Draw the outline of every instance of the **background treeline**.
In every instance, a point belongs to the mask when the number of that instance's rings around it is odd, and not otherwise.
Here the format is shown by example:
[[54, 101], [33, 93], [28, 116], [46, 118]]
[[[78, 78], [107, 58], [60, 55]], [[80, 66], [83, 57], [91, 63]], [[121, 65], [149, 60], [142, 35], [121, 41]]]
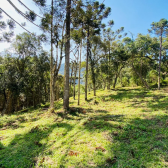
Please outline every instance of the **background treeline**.
[[[80, 93], [84, 92], [86, 101], [88, 92], [93, 91], [95, 97], [97, 89], [115, 89], [116, 87], [137, 86], [142, 86], [147, 88], [158, 87], [168, 85], [168, 80], [167, 75], [168, 69], [168, 59], [167, 55], [168, 47], [168, 36], [167, 38], [168, 22], [166, 19], [162, 19], [158, 22], [153, 22], [149, 31], [150, 34], [144, 35], [138, 34], [136, 38], [128, 36], [124, 31], [124, 26], [117, 30], [113, 30], [114, 21], [110, 20], [105, 26], [103, 19], [108, 18], [112, 9], [96, 1], [73, 1], [70, 6], [71, 1], [67, 0], [67, 4], [64, 0], [58, 1], [51, 0], [51, 5], [47, 5], [46, 1], [34, 1], [40, 8], [43, 15], [39, 27], [44, 33], [38, 36], [29, 32], [22, 33], [12, 40], [11, 48], [7, 51], [2, 52], [0, 56], [0, 110], [2, 114], [8, 114], [29, 107], [38, 105], [42, 103], [50, 102], [50, 108], [54, 107], [54, 101], [66, 96], [64, 105], [69, 108], [69, 97], [73, 96], [74, 100], [78, 92], [78, 106], [80, 103]], [[4, 41], [11, 42], [15, 22], [11, 21], [5, 22], [1, 20], [0, 30], [4, 30], [1, 38], [0, 36], [0, 41]], [[38, 15], [31, 11], [25, 15], [15, 6], [13, 7], [24, 17], [33, 23]], [[64, 57], [65, 59], [65, 68], [64, 75], [59, 75], [59, 71]], [[43, 45], [49, 44], [51, 48], [50, 53], [43, 50]], [[12, 32], [3, 33], [8, 25]], [[0, 12], [0, 18], [2, 19], [2, 12]], [[81, 79], [85, 86], [81, 84]], [[70, 16], [72, 19], [67, 20]]]
[[[105, 40], [103, 36], [93, 36], [93, 40], [91, 37], [91, 43], [92, 59], [89, 59], [89, 64], [88, 87], [89, 91], [93, 90], [96, 95], [96, 89], [111, 89], [116, 87], [137, 86], [142, 86], [148, 88], [154, 87], [157, 88], [158, 78], [158, 67], [159, 43], [159, 39], [155, 37], [151, 37], [150, 35], [143, 35], [139, 34], [135, 40], [128, 37], [112, 42]], [[8, 51], [3, 52], [0, 57], [0, 93], [1, 111], [5, 110], [5, 113], [9, 113], [20, 110], [27, 107], [34, 106], [34, 107], [41, 103], [49, 102], [49, 85], [50, 81], [49, 74], [50, 74], [49, 67], [50, 63], [49, 58], [49, 53], [43, 50], [40, 40], [26, 33], [22, 34], [17, 36], [14, 43], [12, 45], [12, 53]], [[165, 86], [168, 85], [168, 79], [167, 74], [168, 70], [167, 49], [168, 39], [165, 37], [163, 45], [163, 56], [161, 68], [161, 86]], [[74, 60], [70, 65], [70, 86], [71, 96], [74, 89], [73, 97], [77, 92], [78, 68], [79, 70], [78, 62]], [[61, 74], [55, 84], [55, 100], [63, 97], [63, 83], [64, 77]], [[85, 78], [85, 69], [83, 68], [82, 72]], [[84, 67], [86, 63], [82, 61], [82, 67]], [[84, 94], [84, 86], [82, 86], [81, 90]], [[111, 45], [108, 44], [111, 42]]]

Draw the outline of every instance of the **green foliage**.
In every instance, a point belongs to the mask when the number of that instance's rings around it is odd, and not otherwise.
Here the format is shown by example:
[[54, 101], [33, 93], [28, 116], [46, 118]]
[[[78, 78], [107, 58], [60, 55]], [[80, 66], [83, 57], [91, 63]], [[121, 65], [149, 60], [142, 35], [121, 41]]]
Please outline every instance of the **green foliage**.
[[161, 18], [159, 22], [152, 22], [151, 26], [151, 30], [149, 29], [150, 34], [152, 31], [154, 31], [154, 33], [160, 36], [162, 34], [163, 35], [167, 33], [168, 27], [168, 20], [167, 20], [163, 18], [162, 19]]
[[42, 7], [46, 6], [46, 0], [33, 0], [38, 6], [42, 6]]
[[[15, 27], [15, 22], [12, 20], [8, 20], [5, 22], [6, 21], [1, 21], [2, 17], [3, 19], [2, 12], [0, 9], [0, 31], [2, 31], [0, 38], [0, 42], [11, 42], [12, 40], [12, 38], [14, 34], [13, 30]], [[9, 28], [10, 32], [9, 30], [8, 32], [4, 30], [7, 28]]]
[[36, 19], [36, 14], [32, 11], [28, 11], [30, 12], [26, 12], [26, 17], [30, 19], [31, 21], [35, 21]]
[[147, 76], [148, 82], [153, 84], [157, 84], [157, 79], [158, 81], [157, 77], [158, 79], [158, 72], [156, 70], [153, 70], [149, 71], [149, 72]]
[[127, 77], [123, 77], [122, 80], [122, 87], [128, 87], [129, 85], [129, 79]]
[[[2, 58], [2, 65], [1, 67], [2, 75], [0, 76], [1, 80], [0, 92], [6, 97], [6, 101], [10, 100], [9, 104], [13, 104], [11, 110], [7, 109], [6, 113], [10, 113], [16, 111], [25, 107], [35, 106], [40, 103], [47, 100], [48, 95], [48, 91], [47, 87], [49, 86], [49, 64], [48, 53], [42, 50], [41, 44], [39, 40], [33, 36], [26, 34], [28, 33], [24, 33], [17, 36], [16, 40], [13, 44], [15, 53], [11, 54], [10, 52]], [[9, 97], [12, 97], [11, 101]], [[24, 99], [20, 98], [24, 96]]]

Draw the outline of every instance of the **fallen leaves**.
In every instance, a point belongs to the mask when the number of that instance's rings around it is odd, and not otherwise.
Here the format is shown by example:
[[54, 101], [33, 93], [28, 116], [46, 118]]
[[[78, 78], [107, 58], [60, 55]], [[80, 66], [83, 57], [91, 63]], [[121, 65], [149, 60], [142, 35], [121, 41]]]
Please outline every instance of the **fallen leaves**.
[[85, 114], [86, 114], [86, 110], [82, 110], [82, 113]]
[[4, 139], [4, 137], [0, 137], [0, 141]]
[[70, 156], [76, 156], [80, 153], [72, 151], [71, 151], [67, 154]]
[[101, 150], [103, 152], [107, 151], [102, 147], [96, 147], [95, 150]]
[[6, 130], [7, 128], [8, 127], [4, 127], [0, 129], [1, 130]]

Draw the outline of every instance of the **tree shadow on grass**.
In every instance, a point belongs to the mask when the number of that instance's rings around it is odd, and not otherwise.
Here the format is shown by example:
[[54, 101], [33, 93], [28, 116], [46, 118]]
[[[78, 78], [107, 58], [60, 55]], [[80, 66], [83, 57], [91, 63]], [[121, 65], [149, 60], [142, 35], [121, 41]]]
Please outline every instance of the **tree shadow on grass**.
[[83, 123], [84, 127], [84, 129], [88, 130], [90, 132], [95, 131], [99, 130], [97, 131], [113, 130], [115, 131], [117, 127], [117, 129], [119, 128], [120, 130], [121, 125], [119, 124], [112, 124], [107, 121], [112, 121], [121, 122], [121, 124], [124, 119], [124, 115], [102, 115], [100, 114], [94, 117], [89, 118], [86, 122]]
[[[168, 163], [168, 128], [167, 126], [168, 116], [156, 116], [149, 118], [141, 119], [137, 118], [122, 126], [113, 124], [106, 122], [102, 122], [94, 121], [94, 124], [90, 123], [86, 123], [85, 127], [91, 131], [108, 131], [110, 139], [107, 139], [111, 142], [106, 148], [109, 157], [105, 159], [101, 164], [97, 164], [96, 168], [107, 167], [126, 167], [133, 168], [137, 167], [138, 168], [143, 167], [141, 168], [158, 167], [167, 167]], [[95, 127], [96, 122], [98, 126], [102, 124], [102, 127]]]
[[4, 145], [0, 144], [1, 151], [0, 149], [0, 167], [9, 168], [13, 168], [11, 167], [18, 168], [24, 168], [33, 167], [37, 162], [42, 164], [42, 161], [37, 160], [37, 157], [44, 154], [42, 153], [50, 146], [46, 143], [43, 143], [40, 141], [48, 137], [53, 130], [54, 129], [57, 127], [62, 127], [66, 129], [66, 132], [68, 132], [74, 128], [70, 125], [65, 123], [56, 123], [52, 125], [39, 126], [33, 127], [28, 133], [24, 134], [16, 134], [14, 139], [12, 140], [8, 146], [2, 146]]
[[107, 96], [100, 96], [100, 97], [104, 102], [111, 101], [122, 101], [124, 99], [135, 99], [133, 98], [144, 99], [146, 97], [151, 97], [151, 95], [146, 94], [149, 92], [145, 90], [138, 90], [140, 89], [136, 90], [135, 89], [131, 90], [127, 90], [123, 89], [123, 90], [117, 92], [117, 94], [111, 94]]
[[[146, 108], [141, 111], [145, 112], [152, 112], [162, 110], [168, 110], [168, 97], [164, 96], [160, 94], [161, 95], [153, 95], [155, 94], [151, 95], [150, 94], [151, 100], [145, 100], [145, 99], [132, 102], [133, 103], [129, 106], [136, 108]], [[144, 103], [146, 104], [143, 104]]]
[[168, 97], [166, 97], [161, 95], [159, 96], [155, 97], [157, 96], [155, 96], [153, 101], [152, 102], [148, 102], [147, 107], [150, 108], [155, 111], [162, 110], [168, 110]]

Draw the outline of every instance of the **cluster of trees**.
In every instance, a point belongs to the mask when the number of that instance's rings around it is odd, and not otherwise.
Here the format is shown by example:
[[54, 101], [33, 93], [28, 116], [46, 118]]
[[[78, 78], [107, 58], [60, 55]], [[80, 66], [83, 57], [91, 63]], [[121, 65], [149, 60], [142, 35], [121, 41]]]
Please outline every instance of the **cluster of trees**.
[[[140, 85], [149, 88], [153, 85], [158, 84], [158, 89], [160, 89], [160, 84], [166, 84], [167, 67], [168, 63], [167, 57], [168, 41], [167, 35], [168, 23], [167, 19], [162, 19], [158, 22], [152, 23], [150, 33], [155, 32], [156, 36], [138, 34], [137, 39], [129, 38], [124, 31], [124, 26], [115, 31], [111, 29], [114, 23], [111, 19], [106, 26], [103, 22], [103, 19], [107, 18], [111, 12], [111, 8], [105, 6], [104, 4], [97, 1], [79, 0], [80, 1], [62, 0], [58, 1], [52, 0], [50, 5], [44, 0], [33, 0], [40, 9], [44, 16], [39, 16], [19, 0], [19, 1], [29, 11], [24, 13], [19, 9], [9, 0], [8, 1], [16, 10], [19, 14], [33, 24], [39, 27], [43, 33], [39, 36], [30, 32], [11, 17], [12, 21], [8, 21], [7, 24], [4, 21], [0, 21], [0, 30], [5, 29], [8, 24], [12, 30], [17, 23], [29, 32], [16, 36], [15, 40], [12, 44], [11, 52], [7, 51], [2, 54], [0, 58], [0, 93], [2, 102], [1, 106], [2, 114], [19, 110], [24, 107], [36, 106], [38, 104], [50, 101], [50, 109], [54, 110], [54, 101], [60, 97], [63, 97], [64, 109], [68, 111], [69, 105], [69, 98], [71, 95], [71, 89], [72, 87], [74, 100], [76, 95], [75, 82], [78, 78], [78, 106], [80, 103], [80, 98], [81, 68], [85, 66], [85, 71], [84, 75], [85, 81], [85, 100], [87, 100], [88, 89], [93, 91], [96, 97], [96, 89], [108, 89], [115, 88], [116, 84], [123, 86]], [[59, 71], [62, 63], [63, 58], [65, 58], [65, 65], [64, 76], [59, 75]], [[44, 50], [41, 44], [50, 44], [51, 49], [49, 53]], [[40, 25], [35, 24], [36, 17], [40, 19]], [[14, 33], [5, 33], [11, 37]], [[82, 55], [85, 55], [85, 59], [82, 61]], [[9, 15], [1, 9], [5, 14]], [[7, 36], [3, 36], [3, 40]]]
[[24, 107], [36, 106], [36, 105], [49, 100], [49, 62], [48, 53], [42, 49], [41, 42], [37, 38], [30, 35], [26, 33], [20, 34], [22, 35], [17, 35], [15, 40], [12, 45], [13, 53], [7, 51], [2, 54], [4, 55], [0, 57], [0, 68], [1, 74], [0, 79], [1, 107], [2, 113], [7, 113], [16, 111], [20, 110]]

